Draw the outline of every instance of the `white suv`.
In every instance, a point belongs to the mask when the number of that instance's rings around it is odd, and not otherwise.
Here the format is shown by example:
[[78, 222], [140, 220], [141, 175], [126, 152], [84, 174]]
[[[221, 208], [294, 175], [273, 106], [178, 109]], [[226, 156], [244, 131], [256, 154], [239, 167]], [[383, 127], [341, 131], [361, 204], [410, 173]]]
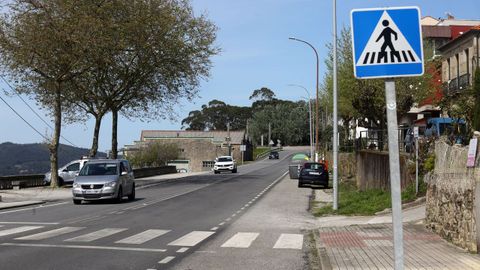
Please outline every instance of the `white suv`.
[[[58, 169], [58, 185], [61, 186], [64, 184], [72, 184], [76, 175], [82, 168], [89, 159], [82, 159], [80, 160], [75, 160], [70, 162], [64, 166]], [[46, 173], [44, 179], [44, 183], [45, 185], [49, 185], [51, 181], [51, 172], [47, 172], [49, 173]]]
[[230, 156], [220, 156], [215, 159], [214, 169], [214, 173], [217, 174], [221, 172], [222, 171], [230, 171], [233, 173], [237, 173], [237, 166], [235, 160]]

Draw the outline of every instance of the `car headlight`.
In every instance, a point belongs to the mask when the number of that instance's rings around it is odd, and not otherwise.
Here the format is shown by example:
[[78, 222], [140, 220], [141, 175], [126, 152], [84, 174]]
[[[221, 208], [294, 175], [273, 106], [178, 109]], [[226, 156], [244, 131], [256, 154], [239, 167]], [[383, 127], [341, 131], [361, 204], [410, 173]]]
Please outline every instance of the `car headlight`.
[[113, 182], [109, 182], [104, 185], [104, 187], [115, 187], [117, 183], [116, 181], [111, 181]]
[[78, 183], [74, 182], [73, 184], [73, 188], [79, 188], [81, 185]]

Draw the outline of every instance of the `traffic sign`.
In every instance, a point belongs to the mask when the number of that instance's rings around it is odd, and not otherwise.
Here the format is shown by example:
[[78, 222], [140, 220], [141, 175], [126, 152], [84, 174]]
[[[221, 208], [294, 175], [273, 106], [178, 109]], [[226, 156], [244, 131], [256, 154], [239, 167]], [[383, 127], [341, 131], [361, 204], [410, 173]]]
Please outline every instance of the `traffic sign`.
[[351, 24], [353, 52], [354, 70], [355, 77], [360, 78], [386, 78], [412, 76], [418, 76], [422, 75], [424, 71], [423, 64], [423, 50], [420, 21], [420, 11], [418, 7], [397, 7], [391, 8], [355, 9], [351, 11]]
[[414, 138], [417, 139], [419, 138], [419, 127], [418, 126], [414, 126], [414, 130], [413, 128], [414, 134]]

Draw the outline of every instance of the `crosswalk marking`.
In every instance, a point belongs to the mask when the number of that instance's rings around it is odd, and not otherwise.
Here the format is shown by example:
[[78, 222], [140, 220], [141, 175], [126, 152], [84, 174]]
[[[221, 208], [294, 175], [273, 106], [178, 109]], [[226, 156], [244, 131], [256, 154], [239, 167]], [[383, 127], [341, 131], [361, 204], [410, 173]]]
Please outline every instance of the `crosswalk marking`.
[[8, 235], [13, 234], [24, 232], [37, 229], [43, 228], [45, 226], [23, 226], [19, 227], [10, 229], [2, 230], [0, 232], [0, 237]]
[[115, 242], [115, 243], [126, 244], [142, 244], [155, 238], [170, 232], [170, 230], [168, 230], [150, 229], [140, 233], [121, 240]]
[[41, 240], [56, 236], [65, 234], [77, 231], [82, 229], [85, 227], [62, 227], [64, 228], [60, 228], [44, 232], [26, 236], [23, 237], [15, 238], [15, 240]]
[[114, 234], [127, 230], [128, 229], [122, 228], [107, 228], [105, 229], [104, 229], [87, 234], [72, 238], [66, 240], [64, 241], [71, 242], [89, 242], [94, 241], [101, 238], [107, 237]]
[[165, 252], [168, 250], [164, 249], [140, 248], [126, 247], [99, 246], [95, 246], [73, 245], [61, 245], [41, 244], [37, 244], [27, 243], [29, 244], [21, 243], [0, 243], [0, 246], [10, 246], [27, 247], [31, 247], [54, 248], [62, 248], [79, 249], [83, 249], [106, 250], [128, 251], [145, 252], [153, 252], [160, 253]]
[[221, 247], [245, 248], [248, 248], [257, 237], [258, 237], [259, 233], [245, 233], [239, 232], [232, 237], [224, 243]]
[[173, 246], [184, 246], [191, 247], [196, 245], [207, 238], [215, 233], [216, 232], [206, 231], [193, 231], [176, 240], [168, 244], [168, 245]]
[[301, 234], [281, 234], [281, 235], [278, 239], [273, 248], [276, 249], [302, 249], [303, 243], [303, 235]]

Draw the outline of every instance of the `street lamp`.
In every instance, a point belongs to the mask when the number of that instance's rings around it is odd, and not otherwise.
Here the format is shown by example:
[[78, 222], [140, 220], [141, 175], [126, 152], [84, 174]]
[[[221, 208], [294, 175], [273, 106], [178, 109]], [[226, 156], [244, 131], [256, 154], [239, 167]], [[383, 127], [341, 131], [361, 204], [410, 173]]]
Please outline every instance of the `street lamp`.
[[[319, 99], [319, 59], [317, 51], [313, 45], [308, 42], [294, 37], [291, 37], [288, 39], [300, 42], [306, 44], [313, 49], [314, 52], [316, 57], [316, 88], [315, 113], [315, 150], [317, 154], [319, 151], [318, 147], [319, 133]], [[318, 157], [316, 154], [315, 159], [315, 161], [318, 161]]]
[[313, 145], [313, 139], [312, 120], [312, 111], [311, 100], [311, 96], [308, 90], [304, 87], [300, 85], [292, 84], [287, 85], [289, 86], [293, 86], [298, 87], [304, 89], [307, 94], [308, 98], [309, 110], [309, 120], [310, 146], [310, 156], [312, 159], [314, 154]]

